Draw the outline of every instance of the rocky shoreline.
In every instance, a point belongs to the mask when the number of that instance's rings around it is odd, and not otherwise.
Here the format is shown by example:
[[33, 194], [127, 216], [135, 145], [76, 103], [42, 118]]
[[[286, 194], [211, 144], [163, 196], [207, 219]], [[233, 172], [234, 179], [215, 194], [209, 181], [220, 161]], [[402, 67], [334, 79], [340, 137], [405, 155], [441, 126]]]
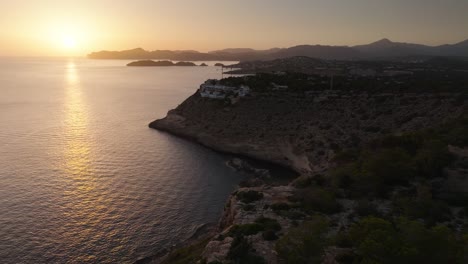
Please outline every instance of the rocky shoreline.
[[[169, 111], [166, 117], [150, 123], [149, 127], [195, 141], [217, 151], [239, 155], [269, 162], [289, 168], [299, 173], [300, 177], [286, 185], [281, 185], [266, 183], [261, 176], [262, 172], [258, 171], [258, 175], [245, 182], [229, 197], [218, 226], [208, 239], [197, 240], [197, 257], [204, 261], [199, 263], [229, 263], [235, 248], [240, 243], [254, 253], [268, 263], [278, 263], [278, 253], [275, 247], [277, 238], [282, 237], [299, 224], [312, 218], [304, 213], [304, 208], [296, 208], [295, 202], [291, 202], [291, 198], [304, 191], [299, 186], [306, 182], [322, 182], [322, 175], [335, 165], [334, 157], [342, 149], [360, 147], [373, 140], [389, 134], [398, 135], [427, 128], [435, 127], [466, 115], [466, 104], [457, 103], [459, 94], [381, 94], [326, 92], [305, 96], [288, 93], [256, 94], [241, 100], [213, 100], [200, 97], [197, 92], [173, 110]], [[332, 210], [324, 215], [333, 226], [328, 234], [336, 234], [350, 226], [356, 217], [356, 211], [360, 204], [357, 200], [344, 198], [338, 199], [333, 198], [335, 206], [342, 208], [338, 211]], [[322, 263], [335, 263], [336, 256], [349, 254], [350, 249], [328, 247], [322, 259]], [[376, 206], [376, 212], [382, 215], [390, 214], [391, 200], [375, 200], [370, 204]], [[167, 254], [165, 259], [150, 263], [170, 263], [184, 255], [191, 246]], [[242, 171], [255, 171], [241, 161], [230, 161], [229, 166]], [[244, 239], [239, 243], [239, 236]], [[258, 228], [254, 231], [249, 229]]]
[[308, 174], [325, 170], [330, 166], [330, 162], [337, 150], [361, 145], [385, 134], [397, 134], [435, 126], [459, 117], [464, 113], [464, 106], [456, 104], [458, 94], [381, 94], [325, 92], [306, 96], [285, 93], [259, 94], [238, 101], [226, 101], [203, 98], [197, 92], [176, 108], [168, 112], [166, 117], [149, 123], [149, 127], [190, 139], [217, 151], [236, 154], [285, 166], [301, 174]]

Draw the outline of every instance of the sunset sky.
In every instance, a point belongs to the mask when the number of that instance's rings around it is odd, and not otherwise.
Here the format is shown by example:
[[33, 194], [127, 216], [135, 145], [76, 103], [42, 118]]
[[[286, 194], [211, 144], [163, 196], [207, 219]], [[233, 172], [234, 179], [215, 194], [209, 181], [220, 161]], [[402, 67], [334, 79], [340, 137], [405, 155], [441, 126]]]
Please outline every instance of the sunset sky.
[[394, 41], [400, 41], [434, 45], [459, 42], [468, 38], [468, 0], [275, 0], [238, 0], [232, 1], [216, 0], [78, 0], [74, 1], [68, 0], [57, 1], [47, 0], [0, 0], [0, 56], [83, 56], [92, 51], [103, 50], [119, 50], [140, 47], [150, 50], [161, 49], [188, 49], [206, 51], [225, 48], [244, 47], [263, 49], [274, 47], [287, 47], [300, 44], [347, 45], [364, 44], [386, 37]]

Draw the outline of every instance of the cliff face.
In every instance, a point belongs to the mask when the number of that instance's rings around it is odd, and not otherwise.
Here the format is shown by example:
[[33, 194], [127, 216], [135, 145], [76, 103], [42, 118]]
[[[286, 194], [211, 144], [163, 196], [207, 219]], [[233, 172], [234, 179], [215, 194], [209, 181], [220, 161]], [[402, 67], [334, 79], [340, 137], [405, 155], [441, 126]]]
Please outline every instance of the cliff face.
[[466, 110], [466, 101], [460, 100], [460, 94], [371, 94], [356, 92], [327, 91], [307, 95], [280, 92], [257, 94], [238, 100], [216, 100], [204, 98], [195, 93], [175, 109], [170, 111], [165, 118], [151, 122], [150, 127], [193, 139], [206, 146], [219, 151], [234, 153], [287, 166], [301, 173], [307, 173], [325, 170], [329, 167], [331, 159], [338, 150], [349, 147], [357, 147], [366, 142], [389, 133], [396, 134], [436, 126], [463, 115]]
[[[328, 239], [347, 230], [366, 215], [362, 208], [372, 208], [376, 210], [368, 215], [398, 217], [397, 210], [401, 204], [394, 205], [395, 197], [407, 196], [408, 201], [419, 201], [420, 191], [430, 187], [433, 194], [437, 194], [426, 202], [443, 203], [441, 199], [464, 202], [467, 183], [467, 162], [466, 139], [453, 141], [461, 147], [449, 146], [448, 151], [456, 157], [444, 170], [445, 178], [419, 181], [410, 177], [411, 184], [396, 186], [389, 184], [388, 194], [377, 196], [370, 191], [359, 191], [373, 181], [365, 177], [358, 183], [350, 183], [345, 187], [336, 184], [339, 177], [329, 172], [338, 167], [331, 160], [340, 149], [357, 148], [372, 151], [376, 146], [367, 143], [389, 134], [400, 134], [440, 126], [452, 120], [467, 116], [466, 94], [403, 94], [399, 93], [373, 94], [358, 92], [323, 91], [304, 94], [275, 91], [267, 93], [254, 93], [249, 97], [220, 100], [202, 98], [197, 92], [175, 109], [170, 111], [165, 118], [151, 122], [150, 127], [192, 139], [215, 150], [243, 155], [280, 164], [296, 170], [302, 176], [287, 185], [281, 186], [264, 182], [261, 177], [251, 179], [231, 195], [226, 205], [217, 230], [197, 251], [184, 248], [172, 255], [180, 256], [181, 252], [192, 252], [193, 259], [222, 263], [242, 263], [243, 258], [261, 257], [267, 263], [285, 263], [285, 253], [293, 240], [318, 236], [318, 229], [310, 226], [323, 220], [330, 224], [322, 238]], [[323, 249], [320, 258], [323, 263], [338, 263], [337, 258], [353, 256], [356, 252], [351, 246], [332, 245]], [[448, 217], [453, 226], [463, 226], [466, 222], [466, 216]], [[445, 158], [442, 151], [425, 157], [431, 162], [438, 163]], [[466, 130], [445, 126], [454, 138], [464, 135]], [[409, 155], [391, 154], [385, 161], [392, 164], [394, 156], [400, 156], [413, 162], [418, 161]], [[414, 157], [434, 152], [424, 152], [422, 142]], [[237, 169], [249, 167], [233, 161], [230, 166]], [[451, 204], [448, 210], [458, 212], [458, 205]], [[377, 151], [366, 153], [370, 155], [386, 153]], [[312, 236], [297, 234], [309, 231]], [[244, 249], [243, 255], [239, 253], [239, 248]], [[350, 190], [358, 190], [357, 194]]]

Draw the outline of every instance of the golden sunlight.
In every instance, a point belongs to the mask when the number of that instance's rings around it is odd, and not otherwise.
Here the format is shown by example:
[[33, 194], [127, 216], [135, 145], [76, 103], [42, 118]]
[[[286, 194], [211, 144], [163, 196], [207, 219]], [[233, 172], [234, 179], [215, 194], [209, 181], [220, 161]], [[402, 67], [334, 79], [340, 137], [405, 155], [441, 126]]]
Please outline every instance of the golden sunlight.
[[93, 32], [84, 24], [77, 21], [73, 23], [62, 22], [58, 23], [56, 20], [52, 20], [44, 25], [44, 31], [48, 33], [42, 35], [49, 40], [50, 49], [55, 49], [55, 54], [70, 55], [82, 55], [88, 47], [89, 43], [89, 35]]
[[68, 49], [68, 50], [75, 49], [77, 46], [77, 41], [75, 37], [68, 35], [62, 37], [62, 44], [63, 48]]

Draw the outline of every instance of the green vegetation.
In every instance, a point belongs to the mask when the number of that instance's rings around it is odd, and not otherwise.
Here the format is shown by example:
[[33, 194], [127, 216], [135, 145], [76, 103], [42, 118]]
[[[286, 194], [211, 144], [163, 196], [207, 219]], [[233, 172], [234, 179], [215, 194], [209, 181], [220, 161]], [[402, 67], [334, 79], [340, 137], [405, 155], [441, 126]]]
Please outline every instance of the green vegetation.
[[[329, 215], [341, 210], [336, 197], [358, 200], [353, 212], [348, 219], [360, 219], [348, 229], [343, 229], [332, 239], [325, 239], [325, 234], [331, 230], [325, 220], [307, 220], [278, 239], [276, 246], [279, 257], [286, 263], [305, 263], [320, 262], [324, 247], [336, 246], [344, 250], [336, 256], [336, 260], [345, 263], [466, 263], [468, 256], [468, 235], [463, 235], [466, 230], [466, 224], [459, 220], [455, 221], [450, 206], [463, 206], [456, 215], [464, 219], [468, 214], [466, 193], [450, 193], [450, 199], [440, 196], [440, 187], [447, 177], [445, 168], [464, 165], [463, 160], [449, 152], [449, 145], [464, 147], [468, 146], [468, 121], [458, 120], [439, 128], [396, 136], [387, 136], [374, 141], [359, 150], [345, 150], [337, 154], [334, 161], [337, 165], [324, 180], [315, 181], [313, 177], [304, 177], [297, 180], [294, 185], [299, 188], [290, 200], [299, 204], [301, 209], [310, 214], [317, 212]], [[389, 203], [387, 210], [379, 211], [376, 205], [379, 199], [386, 199]], [[271, 206], [275, 211], [281, 213], [291, 210], [284, 204], [279, 203]]]
[[278, 257], [286, 263], [294, 264], [305, 263], [320, 263], [324, 248], [326, 247], [328, 243], [325, 237], [329, 224], [325, 218], [316, 215], [313, 220], [305, 221], [299, 226], [290, 229], [288, 233], [279, 239], [276, 244], [276, 250], [278, 253]]
[[244, 236], [236, 236], [232, 243], [229, 251], [227, 257], [230, 260], [235, 264], [266, 264], [265, 260], [261, 257], [255, 254], [253, 249], [251, 245], [248, 241]]
[[427, 226], [432, 226], [439, 222], [450, 220], [451, 214], [450, 208], [447, 204], [442, 201], [438, 200], [434, 200], [432, 196], [432, 190], [428, 187], [423, 185], [419, 185], [417, 189], [417, 193], [415, 197], [407, 196], [402, 196], [398, 195], [394, 200], [393, 204], [394, 208], [394, 213], [397, 215], [403, 215], [412, 219], [424, 219]]
[[336, 213], [340, 211], [341, 207], [339, 203], [337, 202], [335, 193], [331, 190], [315, 186], [312, 186], [307, 188], [299, 190], [296, 193], [292, 198], [295, 201], [299, 202], [301, 207], [308, 213], [319, 212], [329, 214]]
[[161, 264], [178, 264], [195, 263], [199, 260], [204, 249], [210, 240], [210, 238], [206, 238], [206, 239], [201, 240], [194, 244], [178, 249], [173, 252], [172, 252], [165, 258]]
[[363, 219], [351, 227], [348, 234], [351, 241], [356, 250], [357, 257], [360, 263], [463, 263], [465, 251], [464, 250], [465, 242], [461, 239], [456, 238], [455, 234], [448, 228], [441, 225], [430, 228], [426, 228], [424, 225], [417, 221], [411, 221], [404, 218], [401, 218], [392, 223], [381, 218], [369, 217]]
[[448, 145], [458, 143], [464, 145], [468, 124], [464, 121], [458, 121], [447, 125], [452, 129], [448, 131], [444, 128], [430, 130], [417, 133], [406, 134], [399, 136], [387, 136], [374, 141], [366, 148], [360, 151], [344, 151], [336, 155], [335, 161], [340, 165], [330, 172], [333, 188], [343, 188], [349, 197], [355, 198], [366, 197], [388, 197], [390, 191], [396, 186], [404, 186], [414, 181], [443, 177], [443, 169], [453, 162], [454, 158], [448, 150]]
[[[429, 67], [426, 71], [415, 71], [410, 75], [388, 76], [370, 76], [338, 75], [333, 77], [333, 88], [337, 90], [348, 91], [364, 91], [368, 93], [375, 93], [390, 92], [394, 93], [401, 92], [423, 93], [432, 92], [440, 92], [461, 93], [461, 97], [452, 103], [460, 106], [466, 99], [466, 92], [465, 88], [468, 84], [468, 75], [464, 72], [452, 70], [436, 71]], [[321, 91], [330, 89], [331, 83], [331, 77], [325, 75], [297, 73], [298, 72], [288, 72], [279, 75], [270, 73], [260, 73], [255, 75], [239, 77], [229, 77], [221, 80], [222, 84], [236, 86], [243, 84], [250, 86], [255, 92], [264, 93], [273, 92], [272, 82], [281, 85], [286, 85], [289, 87], [286, 92], [290, 92], [301, 93], [311, 91]], [[364, 67], [371, 67], [382, 73], [384, 69], [383, 65], [368, 65]], [[409, 65], [400, 65], [405, 69]], [[273, 91], [279, 93], [285, 91]], [[378, 127], [374, 127], [370, 129], [378, 129]], [[414, 63], [410, 68], [415, 67]], [[422, 65], [422, 67], [427, 67], [427, 65]], [[391, 66], [394, 67], [394, 61]], [[377, 62], [381, 64], [384, 62]]]
[[278, 239], [278, 237], [274, 231], [272, 230], [268, 230], [262, 233], [262, 235], [263, 239], [267, 241], [270, 241]]
[[251, 203], [259, 200], [263, 198], [263, 193], [257, 191], [251, 190], [247, 191], [242, 191], [237, 193], [236, 195], [239, 200], [244, 203]]
[[230, 230], [228, 234], [228, 235], [232, 237], [243, 236], [255, 235], [256, 234], [263, 231], [266, 232], [274, 232], [274, 233], [281, 230], [281, 226], [278, 222], [277, 220], [269, 218], [261, 217], [260, 217], [255, 220], [255, 223], [250, 224], [238, 225], [233, 226]]
[[255, 210], [255, 206], [252, 204], [244, 204], [242, 207], [243, 210], [246, 211], [253, 211]]
[[355, 211], [358, 215], [362, 217], [367, 216], [379, 216], [380, 214], [377, 209], [375, 205], [370, 201], [366, 199], [361, 199], [363, 200], [359, 200], [355, 209]]
[[286, 203], [282, 202], [278, 203], [275, 203], [270, 206], [270, 208], [274, 211], [288, 210], [290, 209], [290, 205]]
[[[336, 166], [325, 175], [305, 176], [296, 180], [293, 185], [297, 188], [287, 202], [274, 203], [268, 206], [279, 216], [300, 221], [291, 221], [292, 227], [283, 235], [279, 232], [282, 228], [277, 220], [263, 217], [256, 219], [253, 223], [233, 226], [227, 235], [234, 238], [227, 257], [231, 263], [265, 263], [264, 259], [256, 254], [249, 240], [255, 235], [267, 241], [273, 241], [279, 260], [285, 263], [320, 263], [324, 255], [324, 250], [331, 246], [338, 247], [335, 260], [341, 263], [465, 263], [468, 258], [468, 236], [466, 232], [466, 219], [468, 212], [466, 193], [450, 192], [450, 199], [440, 195], [443, 191], [442, 186], [449, 174], [446, 169], [456, 170], [458, 166], [463, 166], [465, 160], [450, 152], [449, 145], [464, 147], [468, 146], [468, 121], [459, 120], [439, 128], [399, 135], [390, 135], [371, 142], [360, 149], [341, 150], [334, 159]], [[242, 208], [247, 211], [255, 208], [252, 203], [263, 198], [263, 193], [252, 190], [238, 192], [235, 197], [242, 202]], [[350, 227], [342, 227], [335, 218], [341, 215], [329, 216], [343, 210], [337, 199], [350, 199], [356, 202], [350, 214], [343, 214], [344, 219], [352, 222]], [[175, 255], [175, 260], [183, 260], [189, 263], [196, 259], [200, 252], [196, 247], [189, 250], [183, 250]], [[452, 206], [459, 206], [454, 211]]]
[[237, 225], [233, 226], [230, 230], [228, 234], [229, 236], [234, 237], [234, 239], [231, 245], [230, 250], [227, 257], [234, 263], [244, 264], [242, 263], [260, 264], [265, 263], [265, 260], [261, 257], [254, 254], [254, 251], [251, 245], [248, 241], [246, 237], [247, 236], [258, 234], [259, 232], [263, 232], [262, 237], [266, 240], [276, 240], [277, 238], [276, 232], [281, 230], [281, 225], [276, 221], [278, 220], [262, 217], [260, 217], [254, 221], [256, 222], [251, 224]]

